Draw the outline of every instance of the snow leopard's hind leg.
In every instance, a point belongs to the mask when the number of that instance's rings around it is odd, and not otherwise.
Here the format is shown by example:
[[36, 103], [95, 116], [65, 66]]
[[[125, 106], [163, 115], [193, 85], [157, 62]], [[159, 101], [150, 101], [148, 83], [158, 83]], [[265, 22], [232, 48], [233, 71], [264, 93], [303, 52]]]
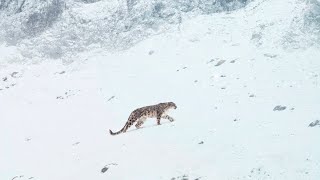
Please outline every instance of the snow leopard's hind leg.
[[144, 117], [140, 118], [136, 123], [135, 126], [137, 129], [141, 128], [141, 127], [145, 121], [146, 119], [146, 117]]

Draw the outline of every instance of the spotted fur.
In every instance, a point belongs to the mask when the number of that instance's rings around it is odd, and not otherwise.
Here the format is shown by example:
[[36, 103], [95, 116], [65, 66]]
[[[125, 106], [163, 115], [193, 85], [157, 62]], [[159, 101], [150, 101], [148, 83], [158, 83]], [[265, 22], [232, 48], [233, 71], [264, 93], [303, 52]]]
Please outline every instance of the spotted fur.
[[175, 109], [178, 107], [172, 102], [168, 102], [164, 103], [161, 103], [154, 105], [142, 107], [135, 110], [131, 113], [128, 119], [128, 120], [124, 126], [121, 130], [117, 132], [112, 132], [110, 129], [109, 131], [111, 135], [115, 135], [126, 132], [131, 126], [135, 123], [136, 128], [140, 128], [147, 118], [156, 118], [157, 120], [157, 124], [160, 125], [160, 122], [161, 118], [166, 119], [167, 119], [171, 122], [175, 120], [171, 117], [165, 114], [169, 109]]

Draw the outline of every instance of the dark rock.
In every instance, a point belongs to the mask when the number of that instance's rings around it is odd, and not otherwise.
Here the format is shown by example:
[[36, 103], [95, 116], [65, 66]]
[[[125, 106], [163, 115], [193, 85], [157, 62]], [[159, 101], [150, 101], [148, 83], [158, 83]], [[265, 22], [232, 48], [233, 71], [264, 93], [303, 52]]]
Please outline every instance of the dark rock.
[[[184, 67], [183, 66], [181, 70], [186, 69], [188, 68], [185, 66]], [[177, 72], [180, 71], [178, 68]]]
[[188, 176], [187, 175], [183, 175], [181, 180], [188, 180]]
[[219, 66], [226, 62], [226, 60], [221, 60], [214, 66]]
[[19, 178], [19, 179], [24, 177], [24, 175], [19, 175], [21, 176], [16, 176], [11, 179], [14, 180], [18, 178]]
[[211, 60], [207, 62], [207, 64], [211, 63], [215, 61], [215, 59], [211, 59]]
[[110, 101], [115, 98], [115, 96], [112, 96], [106, 101]]
[[108, 167], [104, 167], [103, 169], [102, 167], [101, 173], [105, 173], [109, 168]]
[[59, 97], [56, 97], [56, 99], [65, 99], [61, 96], [57, 96]]
[[101, 169], [101, 173], [105, 173], [110, 167], [111, 166], [115, 166], [118, 164], [114, 163], [111, 163], [107, 165]]
[[11, 75], [11, 77], [16, 78], [18, 77], [16, 75], [19, 73], [17, 72], [13, 72], [9, 75]]
[[315, 121], [309, 124], [309, 128], [310, 127], [320, 126], [320, 121], [318, 120]]
[[283, 106], [279, 105], [275, 107], [274, 107], [273, 111], [282, 111], [286, 109], [286, 106]]

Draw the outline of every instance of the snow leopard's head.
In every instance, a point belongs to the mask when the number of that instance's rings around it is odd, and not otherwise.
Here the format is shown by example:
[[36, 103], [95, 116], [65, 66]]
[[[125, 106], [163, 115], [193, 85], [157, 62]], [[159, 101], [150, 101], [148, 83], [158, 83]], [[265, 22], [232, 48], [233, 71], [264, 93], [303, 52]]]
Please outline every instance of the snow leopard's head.
[[173, 108], [176, 109], [177, 107], [175, 103], [173, 102], [168, 102], [166, 103], [169, 108]]

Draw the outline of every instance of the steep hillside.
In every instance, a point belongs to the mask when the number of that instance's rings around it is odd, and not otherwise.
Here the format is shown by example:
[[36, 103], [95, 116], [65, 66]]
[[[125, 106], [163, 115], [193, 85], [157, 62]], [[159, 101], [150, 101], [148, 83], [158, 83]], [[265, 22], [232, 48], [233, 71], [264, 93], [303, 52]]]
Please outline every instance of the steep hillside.
[[19, 60], [24, 61], [47, 58], [54, 59], [69, 59], [77, 53], [98, 48], [102, 48], [109, 51], [114, 50], [125, 49], [148, 37], [162, 32], [168, 29], [176, 28], [183, 21], [191, 16], [196, 16], [200, 14], [210, 14], [219, 12], [230, 11], [243, 7], [247, 4], [247, 0], [157, 0], [153, 1], [135, 0], [96, 0], [92, 1], [80, 0], [66, 0], [68, 1], [54, 0], [45, 1], [39, 0], [35, 1], [25, 0], [11, 1], [13, 0], [2, 0], [0, 6], [0, 15], [6, 18], [0, 19], [0, 43], [4, 42], [9, 46], [13, 45], [18, 46], [18, 53], [22, 55], [15, 58]]

